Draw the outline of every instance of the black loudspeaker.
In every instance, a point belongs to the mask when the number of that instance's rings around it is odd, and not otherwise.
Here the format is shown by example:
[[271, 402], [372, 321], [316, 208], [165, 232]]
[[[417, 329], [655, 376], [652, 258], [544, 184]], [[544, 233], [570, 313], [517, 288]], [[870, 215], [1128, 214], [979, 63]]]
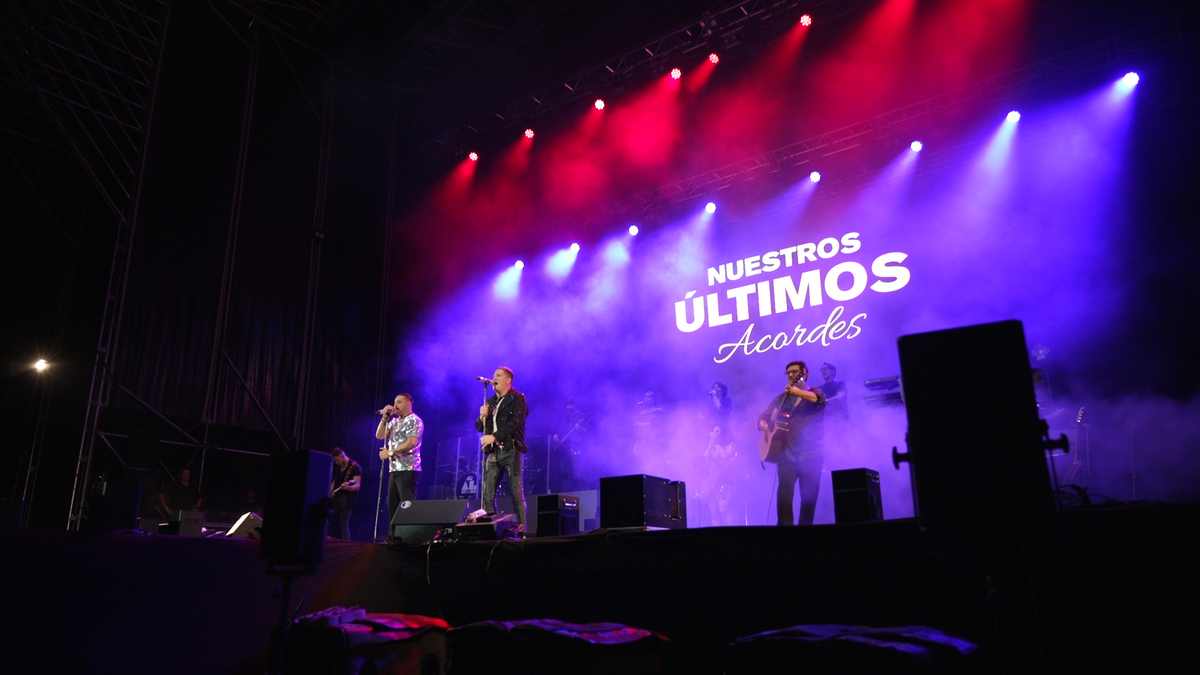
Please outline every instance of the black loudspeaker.
[[137, 529], [142, 490], [139, 484], [130, 485], [113, 482], [103, 482], [97, 484], [88, 500], [86, 516], [82, 524], [83, 531], [100, 532], [110, 532], [118, 530], [132, 530]]
[[559, 494], [537, 495], [537, 509], [536, 530], [537, 536], [561, 536], [577, 534], [579, 530], [579, 500], [578, 496]]
[[831, 472], [835, 511], [835, 523], [843, 523], [877, 521], [883, 519], [879, 476], [878, 472], [866, 468], [860, 469], [839, 470]]
[[192, 510], [177, 510], [170, 514], [165, 527], [160, 528], [159, 533], [163, 534], [185, 536], [202, 536], [204, 516], [203, 512]]
[[401, 502], [391, 521], [391, 532], [394, 540], [407, 544], [424, 543], [432, 540], [439, 531], [451, 525], [455, 525], [464, 521], [469, 508], [469, 500], [417, 500]]
[[686, 483], [644, 475], [630, 475], [600, 478], [600, 519], [602, 528], [621, 528], [626, 527], [668, 529], [686, 529]]
[[322, 560], [330, 506], [329, 494], [332, 477], [332, 455], [312, 450], [281, 453], [272, 458], [270, 468], [259, 555], [277, 569], [313, 573]]
[[896, 457], [896, 462], [909, 461], [916, 513], [922, 533], [933, 538], [982, 543], [1024, 536], [1053, 517], [1054, 503], [1045, 456], [1044, 423], [1039, 419], [1022, 323], [1015, 320], [900, 337], [898, 343], [908, 427], [908, 455]]

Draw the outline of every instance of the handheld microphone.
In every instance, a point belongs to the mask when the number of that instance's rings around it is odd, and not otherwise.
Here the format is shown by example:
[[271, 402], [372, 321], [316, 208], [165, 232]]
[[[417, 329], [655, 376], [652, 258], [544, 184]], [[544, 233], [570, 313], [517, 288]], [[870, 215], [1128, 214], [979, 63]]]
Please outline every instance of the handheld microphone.
[[377, 415], [382, 415], [389, 412], [388, 408], [386, 406], [385, 408], [381, 409], [376, 412]]
[[476, 376], [476, 380], [480, 382], [484, 382], [491, 385], [494, 385], [494, 383], [490, 377]]

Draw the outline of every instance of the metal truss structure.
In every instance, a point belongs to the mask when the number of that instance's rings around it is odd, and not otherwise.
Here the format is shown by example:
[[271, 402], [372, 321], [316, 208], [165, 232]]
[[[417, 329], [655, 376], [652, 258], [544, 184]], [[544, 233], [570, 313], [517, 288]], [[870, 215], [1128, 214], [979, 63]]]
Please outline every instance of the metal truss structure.
[[[111, 393], [109, 374], [113, 352], [119, 336], [131, 251], [136, 228], [146, 146], [148, 142], [170, 5], [162, 0], [122, 0], [97, 4], [75, 0], [52, 0], [6, 9], [4, 27], [14, 51], [6, 55], [8, 83], [23, 100], [23, 114], [5, 115], [5, 130], [39, 142], [56, 144], [58, 162], [35, 159], [33, 152], [20, 163], [30, 174], [58, 172], [57, 187], [73, 191], [72, 180], [61, 176], [81, 169], [115, 218], [117, 231], [98, 342], [67, 527], [78, 529], [84, 506], [99, 416]], [[46, 194], [42, 202], [61, 200], [63, 196]], [[31, 459], [31, 474], [36, 476], [37, 453]], [[44, 165], [58, 163], [54, 170]]]
[[[869, 142], [877, 143], [902, 137], [973, 111], [1020, 98], [1025, 93], [1067, 83], [1087, 73], [1128, 62], [1128, 58], [1144, 55], [1180, 44], [1183, 38], [1178, 23], [1164, 20], [1124, 34], [916, 103], [695, 176], [668, 184], [649, 191], [610, 203], [597, 217], [613, 220], [679, 203], [784, 171], [791, 174], [817, 159], [839, 153]], [[858, 181], [846, 179], [823, 187], [821, 197], [826, 198], [852, 188]], [[953, 159], [948, 153], [939, 158], [942, 163]]]
[[822, 22], [829, 22], [855, 10], [855, 6], [828, 0], [801, 2], [797, 0], [741, 0], [714, 11], [704, 12], [700, 19], [617, 56], [600, 62], [564, 80], [529, 93], [519, 99], [460, 128], [426, 143], [441, 146], [454, 160], [466, 155], [469, 145], [486, 139], [491, 132], [516, 128], [561, 106], [596, 96], [619, 95], [629, 87], [667, 72], [669, 68], [702, 60], [711, 52], [719, 52], [726, 61], [735, 55], [746, 56], [765, 49], [796, 23], [803, 13], [821, 11]]

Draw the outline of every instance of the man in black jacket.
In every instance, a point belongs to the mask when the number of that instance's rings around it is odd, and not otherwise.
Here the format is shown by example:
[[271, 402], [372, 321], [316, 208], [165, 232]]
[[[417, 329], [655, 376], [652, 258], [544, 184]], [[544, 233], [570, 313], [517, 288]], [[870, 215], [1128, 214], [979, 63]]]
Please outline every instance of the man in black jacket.
[[481, 439], [481, 445], [486, 456], [483, 477], [482, 507], [490, 513], [496, 513], [496, 487], [502, 471], [506, 474], [518, 522], [518, 530], [523, 532], [526, 521], [526, 506], [523, 493], [522, 472], [524, 454], [527, 449], [525, 438], [525, 424], [528, 413], [528, 407], [525, 395], [512, 387], [513, 371], [509, 368], [502, 366], [496, 369], [493, 378], [495, 393], [481, 408], [475, 424], [477, 430], [484, 433]]

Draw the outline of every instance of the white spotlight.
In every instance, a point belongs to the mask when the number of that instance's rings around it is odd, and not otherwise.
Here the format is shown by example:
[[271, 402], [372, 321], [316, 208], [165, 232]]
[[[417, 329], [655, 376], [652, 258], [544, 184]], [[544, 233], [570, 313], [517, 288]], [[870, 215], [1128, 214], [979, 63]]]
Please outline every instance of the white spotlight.
[[1014, 110], [1009, 112], [1006, 117], [1006, 121], [1010, 123], [1014, 123], [1018, 122], [1021, 116], [1019, 112]]
[[1140, 80], [1140, 78], [1138, 74], [1134, 72], [1129, 72], [1121, 80], [1124, 85], [1131, 88], [1136, 85], [1137, 85]]
[[34, 368], [39, 372], [43, 372], [48, 368], [48, 364], [45, 359], [40, 359], [34, 364]]
[[919, 152], [923, 149], [923, 145], [921, 141], [917, 140], [911, 143], [910, 146], [912, 152]]
[[715, 203], [709, 202], [705, 208], [706, 213], [711, 214], [715, 213], [716, 209]]
[[573, 243], [570, 247], [570, 251], [574, 253], [578, 252], [580, 249], [580, 245], [577, 243]]
[[809, 178], [811, 182], [816, 183], [821, 180], [821, 175], [818, 171], [814, 171], [810, 173]]
[[636, 236], [640, 232], [639, 228], [635, 225], [631, 225], [628, 229], [629, 234], [632, 236]]
[[514, 264], [515, 268], [519, 269], [523, 269], [524, 265], [523, 261], [519, 260]]

